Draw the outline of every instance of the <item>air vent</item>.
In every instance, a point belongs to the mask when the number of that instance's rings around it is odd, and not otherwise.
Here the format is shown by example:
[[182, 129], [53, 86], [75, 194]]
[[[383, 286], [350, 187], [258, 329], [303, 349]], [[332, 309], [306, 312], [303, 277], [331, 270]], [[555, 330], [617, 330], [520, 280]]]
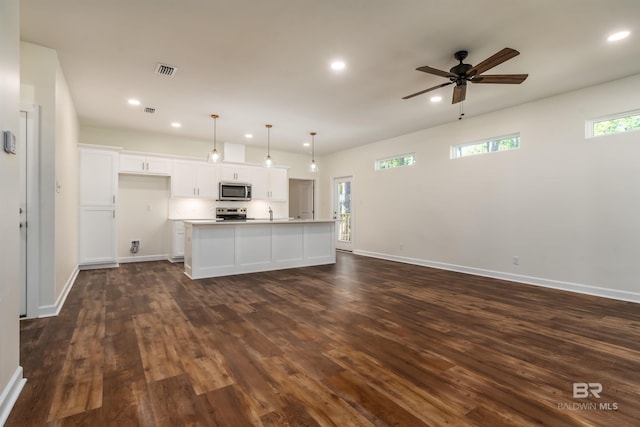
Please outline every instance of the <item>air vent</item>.
[[168, 77], [172, 77], [176, 74], [177, 68], [169, 65], [158, 63], [155, 72], [156, 74]]
[[146, 113], [153, 114], [155, 114], [156, 110], [155, 108], [149, 107], [145, 107], [143, 111]]

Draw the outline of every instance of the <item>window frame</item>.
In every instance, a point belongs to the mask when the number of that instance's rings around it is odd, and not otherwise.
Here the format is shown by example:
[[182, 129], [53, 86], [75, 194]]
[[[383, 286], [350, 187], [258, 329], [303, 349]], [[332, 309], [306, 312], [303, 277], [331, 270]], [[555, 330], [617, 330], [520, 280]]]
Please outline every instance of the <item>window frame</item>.
[[587, 139], [596, 138], [626, 133], [630, 132], [639, 131], [640, 128], [633, 129], [620, 131], [609, 133], [605, 133], [598, 135], [595, 134], [595, 128], [597, 123], [636, 116], [640, 116], [640, 109], [636, 109], [623, 112], [602, 116], [585, 120], [585, 138]]
[[[469, 157], [474, 157], [480, 155], [502, 152], [519, 150], [521, 145], [521, 136], [520, 132], [513, 132], [515, 133], [506, 134], [465, 143], [451, 146], [450, 149], [450, 159], [453, 160]], [[464, 154], [458, 155], [458, 150], [467, 147], [484, 145], [496, 141], [499, 143], [504, 140], [517, 138], [518, 142], [517, 147], [507, 149], [491, 151], [481, 152], [463, 155]]]
[[[374, 160], [374, 170], [377, 171], [394, 169], [409, 166], [414, 166], [416, 163], [416, 157], [415, 152], [397, 155]], [[405, 159], [409, 157], [411, 157], [411, 163], [405, 164], [401, 164], [396, 166], [384, 167], [380, 167], [380, 162], [385, 162], [392, 161], [398, 159]]]

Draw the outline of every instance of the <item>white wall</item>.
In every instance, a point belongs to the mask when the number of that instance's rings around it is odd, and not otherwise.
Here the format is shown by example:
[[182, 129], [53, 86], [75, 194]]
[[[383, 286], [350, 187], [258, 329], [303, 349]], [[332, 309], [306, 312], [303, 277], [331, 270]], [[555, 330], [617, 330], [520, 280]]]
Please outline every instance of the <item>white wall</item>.
[[23, 103], [40, 105], [39, 179], [40, 211], [40, 268], [39, 315], [53, 315], [60, 308], [64, 297], [71, 286], [77, 272], [78, 250], [78, 121], [74, 105], [55, 50], [33, 44], [22, 42], [20, 46], [21, 69], [20, 74], [23, 91], [21, 98]]
[[[119, 199], [117, 215], [118, 219], [118, 258], [132, 258], [128, 261], [134, 261], [138, 258], [142, 260], [152, 257], [166, 259], [168, 252], [169, 225], [168, 221], [169, 177], [163, 177], [136, 175], [120, 175], [119, 176], [119, 186], [118, 193]], [[141, 246], [138, 253], [133, 255], [130, 251], [131, 240], [140, 240]]]
[[[0, 192], [2, 199], [0, 206], [0, 240], [2, 244], [0, 260], [0, 426], [4, 423], [24, 383], [22, 376], [22, 369], [19, 365], [19, 253], [17, 249], [20, 244], [18, 225], [20, 221], [18, 214], [19, 196], [17, 183], [19, 179], [18, 155], [10, 155], [0, 150]], [[19, 123], [19, 90], [20, 86], [19, 63], [19, 4], [17, 0], [2, 0], [0, 4], [0, 131], [10, 130], [17, 138]]]
[[[132, 151], [190, 157], [198, 159], [206, 160], [208, 152], [212, 149], [213, 145], [212, 141], [183, 137], [178, 134], [174, 135], [135, 131], [124, 129], [105, 128], [80, 125], [80, 143], [121, 147], [127, 151]], [[275, 166], [289, 167], [289, 178], [300, 178], [313, 179], [314, 175], [308, 172], [308, 165], [310, 161], [310, 153], [290, 153], [271, 149], [271, 153]], [[250, 163], [261, 164], [266, 154], [266, 142], [265, 147], [245, 146], [245, 162]], [[224, 154], [224, 143], [218, 143], [218, 151]]]
[[[355, 250], [361, 253], [608, 296], [640, 301], [640, 264], [636, 261], [640, 248], [640, 199], [638, 195], [640, 145], [638, 132], [585, 140], [585, 119], [640, 108], [637, 98], [628, 94], [640, 92], [640, 75], [476, 117], [469, 110], [464, 120], [336, 153], [323, 160], [321, 210], [326, 216], [331, 214], [331, 177], [354, 174]], [[520, 150], [449, 160], [450, 146], [514, 132], [521, 132]], [[416, 166], [373, 172], [374, 160], [410, 152], [416, 152]], [[520, 265], [512, 265], [512, 256], [518, 256]], [[398, 211], [403, 214], [398, 219], [393, 213]]]
[[41, 106], [39, 127], [40, 131], [39, 163], [40, 217], [40, 279], [39, 306], [50, 306], [54, 304], [56, 298], [55, 283], [55, 139], [56, 132], [55, 97], [57, 56], [54, 50], [24, 42], [20, 44], [21, 58], [21, 68], [20, 73], [22, 86], [32, 88], [33, 99], [27, 99], [22, 95], [23, 102]]

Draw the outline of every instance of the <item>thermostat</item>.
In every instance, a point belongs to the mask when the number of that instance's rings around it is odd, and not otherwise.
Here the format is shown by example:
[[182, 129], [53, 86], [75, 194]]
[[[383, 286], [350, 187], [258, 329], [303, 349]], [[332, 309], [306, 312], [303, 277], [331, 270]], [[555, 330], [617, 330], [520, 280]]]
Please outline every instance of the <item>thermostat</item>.
[[4, 131], [3, 133], [4, 147], [4, 151], [11, 154], [16, 154], [16, 139], [14, 134], [10, 131]]

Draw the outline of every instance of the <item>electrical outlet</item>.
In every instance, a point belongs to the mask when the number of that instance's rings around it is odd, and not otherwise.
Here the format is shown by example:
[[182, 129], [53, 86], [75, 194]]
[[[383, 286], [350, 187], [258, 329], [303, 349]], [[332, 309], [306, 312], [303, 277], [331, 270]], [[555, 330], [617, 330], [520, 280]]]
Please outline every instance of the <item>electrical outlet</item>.
[[131, 243], [130, 252], [134, 254], [138, 253], [140, 248], [140, 241], [138, 240], [132, 240]]
[[519, 265], [519, 257], [517, 256], [513, 256], [512, 261], [513, 265]]

